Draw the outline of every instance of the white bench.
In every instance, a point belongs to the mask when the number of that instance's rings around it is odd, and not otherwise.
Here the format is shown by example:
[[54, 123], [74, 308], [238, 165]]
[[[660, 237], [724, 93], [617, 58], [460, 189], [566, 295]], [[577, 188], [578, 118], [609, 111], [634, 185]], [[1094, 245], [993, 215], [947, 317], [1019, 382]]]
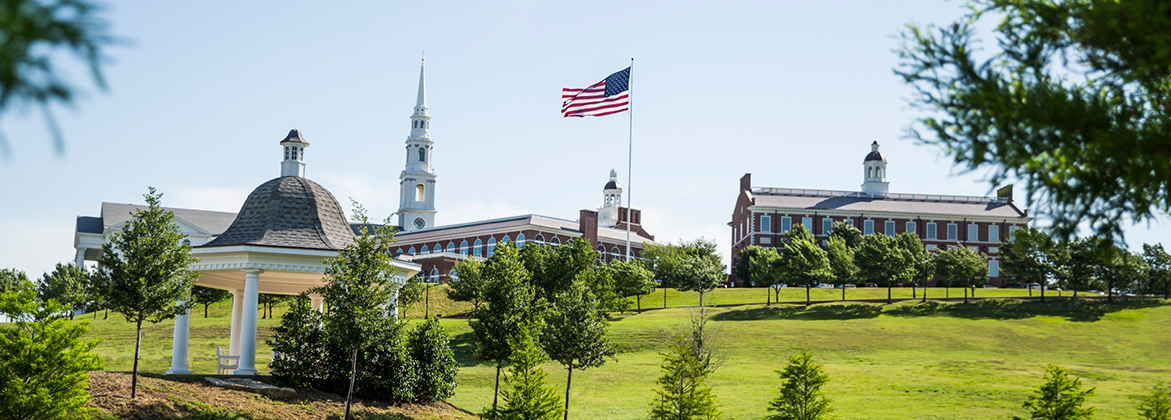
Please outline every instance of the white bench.
[[[218, 367], [217, 374], [222, 375], [234, 373], [235, 370], [239, 368], [239, 355], [226, 355], [221, 345], [217, 347], [217, 363]], [[231, 373], [224, 373], [227, 371], [231, 371]]]

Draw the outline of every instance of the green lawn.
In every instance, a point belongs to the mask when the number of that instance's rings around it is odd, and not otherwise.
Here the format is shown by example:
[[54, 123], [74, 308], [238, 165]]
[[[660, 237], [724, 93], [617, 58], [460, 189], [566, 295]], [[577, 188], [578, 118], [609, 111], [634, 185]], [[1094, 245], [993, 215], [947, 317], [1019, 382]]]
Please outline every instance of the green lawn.
[[[1098, 408], [1097, 419], [1135, 419], [1138, 398], [1157, 384], [1171, 382], [1171, 301], [1030, 303], [1008, 300], [988, 300], [968, 304], [938, 303], [783, 305], [754, 305], [714, 309], [714, 327], [718, 329], [725, 361], [712, 379], [715, 394], [728, 419], [762, 418], [779, 382], [775, 373], [790, 353], [809, 348], [832, 377], [828, 390], [840, 419], [971, 419], [1023, 415], [1019, 404], [1040, 383], [1045, 363], [1064, 365], [1098, 391], [1088, 402]], [[623, 349], [616, 359], [599, 368], [575, 373], [571, 418], [644, 419], [658, 375], [664, 332], [682, 325], [689, 309], [675, 308], [615, 316], [610, 337]], [[471, 359], [471, 335], [466, 319], [443, 319], [443, 324], [453, 336], [462, 368], [456, 395], [448, 402], [474, 413], [491, 404], [494, 367]], [[228, 333], [227, 304], [212, 308], [211, 318], [193, 317], [190, 354], [192, 370], [198, 373], [214, 372], [214, 344], [226, 344]], [[111, 315], [110, 320], [94, 322], [90, 336], [103, 339], [96, 351], [104, 357], [107, 370], [128, 370], [133, 352], [133, 328]], [[162, 372], [169, 366], [171, 328], [170, 322], [150, 326], [145, 333], [143, 370]], [[719, 304], [751, 302], [763, 289], [720, 289], [709, 295], [708, 302]], [[432, 289], [432, 312], [455, 311], [455, 304], [439, 298]], [[556, 364], [546, 365], [556, 386], [563, 387], [565, 371]], [[668, 301], [683, 304], [695, 296], [668, 292]], [[792, 300], [799, 293], [803, 300], [805, 290], [785, 290], [781, 300]], [[266, 364], [270, 349], [261, 343], [257, 363]], [[885, 299], [885, 290], [847, 290], [847, 294], [879, 294]], [[261, 320], [262, 338], [277, 320]], [[1009, 291], [978, 289], [977, 296]], [[421, 315], [422, 303], [407, 312]], [[942, 289], [929, 289], [932, 297]]]

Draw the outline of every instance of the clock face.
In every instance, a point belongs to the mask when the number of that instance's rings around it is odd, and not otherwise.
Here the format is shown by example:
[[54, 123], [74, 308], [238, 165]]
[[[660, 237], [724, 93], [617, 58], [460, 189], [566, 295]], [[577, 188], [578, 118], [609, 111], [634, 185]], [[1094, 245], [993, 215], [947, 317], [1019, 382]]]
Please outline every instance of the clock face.
[[426, 223], [423, 218], [415, 218], [414, 223], [415, 227], [420, 229], [425, 227]]

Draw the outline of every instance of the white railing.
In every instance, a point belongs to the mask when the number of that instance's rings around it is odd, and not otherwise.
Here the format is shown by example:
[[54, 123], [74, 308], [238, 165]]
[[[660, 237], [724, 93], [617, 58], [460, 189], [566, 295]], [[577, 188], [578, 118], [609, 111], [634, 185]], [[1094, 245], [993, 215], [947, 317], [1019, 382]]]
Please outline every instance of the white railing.
[[950, 195], [910, 194], [898, 193], [875, 194], [860, 192], [809, 189], [774, 188], [769, 187], [753, 187], [752, 192], [758, 194], [766, 194], [821, 197], [846, 197], [869, 198], [923, 201], [950, 202], [983, 204], [990, 203], [1007, 203], [1009, 198], [997, 197], [985, 197]]

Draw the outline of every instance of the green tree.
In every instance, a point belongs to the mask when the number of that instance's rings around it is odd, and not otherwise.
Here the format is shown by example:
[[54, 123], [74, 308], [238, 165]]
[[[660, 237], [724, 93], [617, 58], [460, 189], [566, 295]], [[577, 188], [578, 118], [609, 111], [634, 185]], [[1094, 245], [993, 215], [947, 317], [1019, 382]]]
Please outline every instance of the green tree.
[[1145, 420], [1171, 420], [1171, 397], [1164, 388], [1157, 388], [1139, 404], [1139, 410], [1141, 418]]
[[1082, 390], [1080, 378], [1071, 378], [1066, 370], [1058, 366], [1050, 365], [1046, 367], [1045, 384], [1034, 390], [1022, 407], [1030, 411], [1032, 420], [1086, 420], [1091, 419], [1095, 411], [1095, 407], [1083, 407], [1086, 398], [1094, 395], [1094, 388]]
[[423, 273], [410, 278], [399, 290], [396, 303], [398, 306], [400, 319], [406, 319], [406, 312], [416, 304], [423, 300], [425, 291], [429, 285], [423, 281]]
[[[50, 107], [53, 102], [68, 104], [72, 102], [74, 88], [54, 71], [52, 57], [59, 57], [59, 49], [63, 48], [85, 61], [96, 85], [104, 90], [105, 84], [101, 71], [102, 58], [101, 49], [114, 41], [108, 33], [106, 21], [98, 16], [101, 8], [84, 0], [12, 0], [0, 3], [0, 33], [3, 37], [0, 42], [0, 103], [0, 115], [11, 106], [35, 105], [40, 108], [49, 126], [57, 153], [64, 153], [64, 141]], [[0, 134], [0, 155], [10, 156], [8, 144]]]
[[896, 246], [903, 250], [909, 261], [911, 270], [906, 278], [909, 280], [912, 286], [913, 298], [915, 297], [915, 287], [918, 283], [923, 285], [924, 303], [926, 300], [926, 283], [932, 279], [936, 273], [934, 264], [935, 260], [933, 255], [925, 249], [925, 247], [919, 238], [915, 233], [907, 232], [896, 235]]
[[[939, 28], [907, 26], [898, 73], [919, 92], [912, 102], [926, 114], [910, 129], [912, 139], [937, 146], [967, 170], [990, 170], [993, 185], [1011, 178], [1026, 180], [1030, 202], [1045, 203], [1040, 212], [1053, 220], [1053, 233], [1063, 239], [1076, 234], [1079, 223], [1088, 222], [1100, 237], [1122, 237], [1122, 225], [1152, 218], [1171, 209], [1171, 150], [1167, 149], [1166, 123], [1171, 117], [1171, 40], [1161, 34], [1171, 33], [1171, 16], [1164, 2], [1154, 0], [1120, 1], [975, 0], [969, 3], [970, 11], [956, 22]], [[983, 44], [974, 35], [982, 20], [999, 19], [994, 28], [995, 42]]]
[[203, 305], [206, 319], [208, 316], [208, 307], [213, 304], [224, 301], [232, 296], [230, 291], [200, 286], [195, 286], [192, 290], [192, 297], [195, 303], [196, 304]]
[[13, 268], [11, 269], [0, 269], [0, 293], [9, 292], [9, 291], [20, 292], [26, 289], [35, 290], [35, 286], [28, 278], [26, 274], [22, 271]]
[[517, 334], [510, 338], [510, 347], [515, 349], [510, 357], [511, 366], [505, 381], [506, 388], [501, 392], [505, 405], [498, 411], [496, 407], [486, 410], [488, 418], [496, 420], [554, 420], [562, 415], [563, 410], [553, 389], [545, 384], [547, 375], [540, 365], [547, 357], [530, 333], [528, 326], [522, 326]]
[[848, 223], [845, 220], [832, 223], [830, 237], [838, 237], [845, 241], [846, 246], [851, 249], [855, 249], [861, 246], [864, 234], [852, 224]]
[[1040, 300], [1044, 303], [1044, 293], [1049, 282], [1049, 278], [1055, 271], [1055, 260], [1053, 252], [1053, 243], [1049, 236], [1043, 232], [1026, 226], [1016, 230], [1011, 242], [1002, 244], [999, 249], [1001, 277], [1021, 283], [1027, 287], [1034, 282], [1041, 285]]
[[654, 273], [645, 267], [642, 263], [635, 261], [615, 261], [610, 264], [613, 274], [614, 283], [619, 296], [624, 297], [634, 296], [636, 299], [637, 310], [641, 314], [641, 297], [654, 291], [658, 284], [654, 280]]
[[777, 413], [767, 417], [767, 420], [815, 420], [828, 419], [831, 412], [831, 402], [822, 389], [830, 380], [820, 364], [812, 362], [812, 354], [807, 351], [803, 351], [790, 357], [789, 362], [784, 369], [777, 371], [783, 382], [779, 390], [779, 396], [770, 403], [769, 411]]
[[597, 299], [598, 310], [604, 312], [612, 312], [625, 311], [629, 306], [629, 301], [619, 293], [614, 270], [610, 265], [603, 264], [580, 272], [573, 284], [581, 283], [585, 285]]
[[413, 393], [416, 403], [429, 403], [446, 399], [452, 396], [458, 383], [456, 379], [459, 366], [450, 344], [451, 339], [436, 317], [431, 317], [420, 323], [409, 333], [407, 346], [411, 357], [417, 364], [416, 369], [417, 375]]
[[1149, 284], [1148, 289], [1150, 293], [1157, 294], [1162, 291], [1165, 299], [1171, 299], [1171, 255], [1165, 252], [1162, 244], [1153, 245], [1143, 244], [1143, 255], [1146, 260], [1148, 269]]
[[567, 368], [567, 384], [565, 398], [565, 418], [568, 419], [569, 398], [574, 368], [583, 370], [604, 365], [606, 357], [612, 357], [615, 353], [614, 347], [606, 337], [608, 323], [597, 307], [597, 301], [583, 283], [577, 282], [553, 298], [551, 310], [547, 316], [542, 340], [543, 348], [550, 358], [560, 363]]
[[1059, 286], [1065, 289], [1073, 290], [1073, 295], [1076, 299], [1078, 290], [1088, 290], [1099, 282], [1096, 276], [1098, 263], [1099, 241], [1092, 238], [1084, 238], [1065, 241], [1058, 244], [1054, 253], [1055, 263], [1055, 274]]
[[937, 273], [949, 282], [949, 285], [958, 285], [964, 288], [964, 303], [968, 303], [968, 290], [975, 285], [986, 283], [988, 276], [988, 270], [986, 256], [965, 246], [951, 246], [946, 250], [936, 254], [936, 261]]
[[893, 302], [891, 290], [893, 286], [913, 277], [913, 265], [909, 254], [899, 246], [894, 238], [881, 234], [865, 235], [854, 253], [854, 260], [859, 270], [859, 277], [865, 281], [886, 287], [888, 291], [888, 303]]
[[12, 321], [10, 327], [0, 328], [0, 410], [6, 419], [19, 420], [63, 419], [83, 419], [96, 410], [84, 408], [92, 396], [87, 392], [89, 372], [102, 369], [101, 359], [90, 351], [98, 344], [97, 340], [84, 341], [81, 337], [90, 329], [85, 322], [74, 324], [65, 321], [60, 314], [69, 308], [52, 299], [39, 303], [32, 289], [0, 293], [0, 313], [8, 314]]
[[302, 388], [314, 387], [319, 379], [328, 376], [322, 362], [327, 359], [326, 338], [327, 332], [323, 329], [322, 313], [311, 308], [311, 302], [307, 291], [290, 299], [288, 311], [284, 314], [279, 325], [273, 328], [273, 336], [268, 342], [275, 356], [269, 364], [271, 375], [283, 385]]
[[835, 282], [842, 285], [842, 300], [846, 300], [846, 284], [854, 284], [859, 270], [854, 261], [854, 250], [848, 247], [844, 239], [837, 236], [830, 236], [827, 241], [826, 252], [831, 271]]
[[365, 209], [354, 201], [352, 220], [359, 225], [358, 234], [352, 243], [338, 251], [337, 256], [324, 260], [327, 266], [322, 285], [312, 291], [321, 296], [329, 309], [322, 317], [323, 327], [330, 332], [331, 339], [350, 355], [349, 388], [346, 399], [345, 419], [349, 419], [355, 379], [358, 373], [358, 355], [360, 351], [371, 346], [388, 331], [393, 330], [395, 321], [388, 312], [388, 308], [394, 308], [395, 302], [393, 295], [398, 287], [392, 279], [396, 269], [391, 263], [390, 247], [394, 240], [389, 221], [383, 225], [370, 225]]
[[676, 289], [682, 291], [694, 291], [699, 293], [699, 306], [704, 306], [704, 299], [706, 294], [717, 287], [726, 280], [723, 265], [719, 261], [714, 262], [706, 258], [688, 255], [680, 262], [678, 276], [676, 283]]
[[182, 243], [184, 237], [174, 219], [174, 215], [161, 207], [161, 195], [152, 186], [144, 197], [149, 207], [136, 210], [132, 219], [125, 224], [121, 232], [115, 232], [109, 241], [103, 245], [103, 251], [91, 290], [105, 307], [123, 315], [127, 322], [135, 323], [136, 333], [135, 352], [132, 375], [131, 399], [135, 399], [142, 325], [144, 321], [155, 323], [187, 313], [193, 305], [190, 294], [196, 274], [187, 270], [190, 265], [198, 260], [191, 255], [191, 246]]
[[479, 260], [474, 258], [468, 258], [456, 263], [453, 268], [457, 275], [458, 279], [453, 279], [450, 283], [450, 287], [446, 292], [448, 298], [454, 301], [467, 302], [472, 302], [474, 308], [478, 308], [481, 300], [482, 278], [481, 272], [484, 264]]
[[1108, 246], [1102, 250], [1100, 256], [1101, 260], [1098, 267], [1097, 276], [1104, 284], [1107, 289], [1108, 300], [1112, 301], [1115, 294], [1124, 290], [1132, 290], [1136, 284], [1140, 282], [1145, 275], [1146, 269], [1146, 262], [1141, 255], [1133, 253], [1125, 249], [1115, 246]]
[[496, 378], [492, 411], [497, 409], [500, 390], [500, 371], [513, 353], [513, 349], [509, 340], [522, 334], [522, 328], [537, 328], [540, 320], [539, 310], [544, 304], [535, 305], [539, 298], [539, 294], [530, 282], [530, 275], [522, 263], [517, 248], [512, 244], [497, 245], [494, 255], [487, 260], [481, 273], [483, 282], [481, 293], [481, 305], [472, 312], [469, 323], [475, 337], [476, 349], [475, 354], [479, 360], [496, 362]]
[[43, 303], [51, 299], [55, 300], [68, 308], [68, 317], [72, 321], [74, 312], [85, 305], [87, 298], [86, 288], [89, 282], [89, 274], [84, 270], [72, 264], [62, 264], [58, 263], [52, 273], [45, 273], [41, 278], [38, 287], [38, 297]]
[[779, 284], [782, 280], [773, 264], [781, 257], [776, 251], [751, 244], [739, 252], [736, 264], [737, 276], [748, 284], [758, 287], [766, 287], [766, 305], [772, 304], [770, 299], [774, 289], [779, 292]]
[[810, 288], [813, 284], [831, 280], [833, 275], [826, 252], [817, 244], [816, 240], [803, 224], [799, 224], [791, 229], [786, 235], [784, 247], [781, 252], [779, 259], [773, 262], [774, 266], [778, 267], [781, 277], [788, 283], [801, 284], [805, 286], [807, 297], [807, 305], [811, 302], [810, 295]]
[[705, 381], [717, 369], [718, 361], [714, 355], [714, 339], [706, 325], [708, 318], [701, 306], [700, 312], [691, 314], [689, 327], [672, 334], [667, 353], [660, 353], [663, 359], [662, 375], [657, 381], [656, 400], [652, 401], [649, 418], [653, 420], [684, 420], [717, 419], [721, 417], [711, 388]]
[[[542, 297], [547, 301], [552, 299], [556, 294], [568, 289], [582, 272], [588, 271], [595, 261], [599, 258], [599, 254], [591, 247], [589, 241], [582, 238], [575, 238], [560, 246], [554, 247], [542, 246], [521, 248], [520, 257], [526, 268], [530, 273], [533, 285], [542, 293]], [[600, 298], [611, 291], [593, 289], [594, 294]], [[607, 287], [607, 284], [597, 284], [598, 287]]]

